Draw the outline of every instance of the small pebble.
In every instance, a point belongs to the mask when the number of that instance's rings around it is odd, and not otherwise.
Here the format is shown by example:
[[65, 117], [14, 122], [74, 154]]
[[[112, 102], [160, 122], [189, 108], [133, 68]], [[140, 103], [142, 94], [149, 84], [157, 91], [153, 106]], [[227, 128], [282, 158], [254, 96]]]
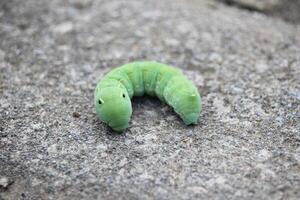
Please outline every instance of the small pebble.
[[2, 188], [6, 189], [9, 185], [13, 183], [13, 180], [8, 178], [9, 177], [0, 177], [0, 188]]
[[75, 118], [79, 118], [80, 116], [81, 115], [77, 112], [73, 112], [73, 117]]

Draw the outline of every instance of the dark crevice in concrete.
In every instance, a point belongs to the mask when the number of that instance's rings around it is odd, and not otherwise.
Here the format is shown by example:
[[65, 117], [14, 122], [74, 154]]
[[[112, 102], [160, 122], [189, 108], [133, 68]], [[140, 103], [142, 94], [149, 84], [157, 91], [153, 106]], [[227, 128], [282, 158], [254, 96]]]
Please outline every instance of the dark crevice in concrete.
[[241, 9], [247, 10], [253, 12], [265, 13], [264, 12], [264, 11], [254, 6], [247, 4], [246, 4], [232, 0], [218, 0], [221, 2], [225, 4], [226, 5], [234, 7]]

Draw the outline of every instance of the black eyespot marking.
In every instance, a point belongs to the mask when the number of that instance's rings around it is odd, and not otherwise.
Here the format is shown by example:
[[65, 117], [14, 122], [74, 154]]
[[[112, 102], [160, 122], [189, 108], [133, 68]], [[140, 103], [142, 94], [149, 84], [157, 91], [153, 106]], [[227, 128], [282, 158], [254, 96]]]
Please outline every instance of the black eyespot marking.
[[97, 101], [99, 102], [97, 103], [102, 104], [102, 101], [100, 100]]
[[122, 97], [125, 98], [125, 94], [122, 94]]

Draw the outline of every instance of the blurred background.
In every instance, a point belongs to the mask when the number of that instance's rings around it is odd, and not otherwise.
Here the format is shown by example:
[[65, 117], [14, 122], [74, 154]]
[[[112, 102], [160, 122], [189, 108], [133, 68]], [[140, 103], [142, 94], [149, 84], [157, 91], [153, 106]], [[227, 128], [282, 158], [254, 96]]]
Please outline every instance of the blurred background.
[[[296, 0], [146, 0], [52, 0], [0, 0], [0, 199], [273, 199], [300, 199], [300, 194], [300, 2]], [[125, 63], [138, 60], [154, 60], [180, 68], [195, 84], [201, 93], [203, 109], [198, 126], [186, 127], [169, 106], [161, 103], [156, 99], [145, 97], [133, 99], [133, 114], [129, 129], [120, 135], [114, 133], [96, 118], [93, 102], [93, 93], [97, 82], [110, 70]]]
[[270, 16], [276, 16], [281, 18], [291, 23], [299, 24], [300, 18], [299, 10], [300, 8], [300, 2], [296, 0], [260, 0], [219, 0], [222, 2], [230, 6], [234, 6], [239, 8], [244, 9], [251, 11], [260, 12]]

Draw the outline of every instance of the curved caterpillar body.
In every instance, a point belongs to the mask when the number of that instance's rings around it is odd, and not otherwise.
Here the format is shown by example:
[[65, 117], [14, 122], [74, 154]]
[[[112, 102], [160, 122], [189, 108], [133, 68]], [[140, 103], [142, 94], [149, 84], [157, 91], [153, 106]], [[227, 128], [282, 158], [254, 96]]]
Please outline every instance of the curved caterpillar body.
[[184, 76], [180, 70], [154, 61], [147, 61], [143, 62], [137, 62], [129, 63], [114, 69], [104, 76], [98, 83], [95, 90], [94, 97], [97, 115], [103, 122], [108, 124], [115, 131], [120, 132], [127, 128], [132, 114], [131, 98], [134, 96], [142, 96], [143, 94], [147, 94], [151, 96], [157, 96], [162, 101], [174, 108], [174, 110], [182, 119], [187, 125], [192, 124], [196, 124], [201, 110], [201, 100], [200, 95], [196, 87]]

